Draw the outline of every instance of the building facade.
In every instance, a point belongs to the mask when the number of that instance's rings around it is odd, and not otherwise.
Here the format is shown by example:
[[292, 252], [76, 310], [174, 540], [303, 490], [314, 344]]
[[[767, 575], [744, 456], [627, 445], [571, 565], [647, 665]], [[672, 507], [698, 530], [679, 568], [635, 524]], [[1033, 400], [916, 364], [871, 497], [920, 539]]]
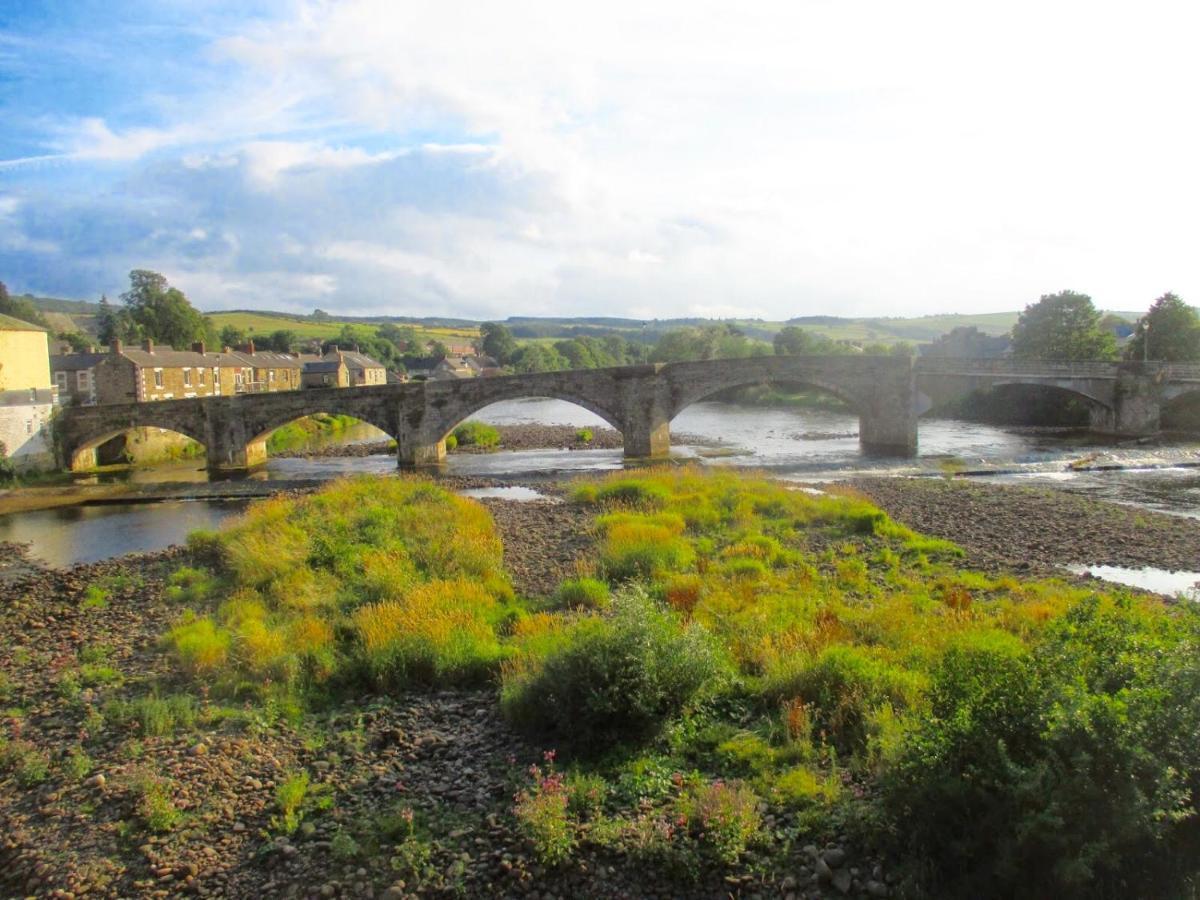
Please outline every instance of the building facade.
[[0, 439], [4, 444], [6, 454], [18, 471], [51, 466], [54, 462], [50, 425], [56, 397], [50, 373], [47, 332], [38, 326], [0, 314]]

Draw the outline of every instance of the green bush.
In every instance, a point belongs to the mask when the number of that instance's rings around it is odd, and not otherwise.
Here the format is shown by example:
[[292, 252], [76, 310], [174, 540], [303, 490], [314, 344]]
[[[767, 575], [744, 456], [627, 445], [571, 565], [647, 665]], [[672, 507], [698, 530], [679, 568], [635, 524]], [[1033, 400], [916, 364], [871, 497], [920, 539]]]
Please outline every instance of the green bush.
[[727, 673], [727, 665], [708, 634], [698, 625], [683, 626], [676, 615], [656, 605], [641, 588], [628, 588], [614, 596], [609, 612], [602, 616], [589, 616], [572, 625], [546, 656], [527, 669], [507, 672], [501, 693], [504, 712], [519, 726], [578, 746], [582, 751], [599, 751], [619, 741], [634, 741], [650, 736]]
[[581, 428], [576, 431], [575, 438], [578, 442], [585, 443], [591, 443], [594, 438], [594, 432], [589, 428]]
[[904, 825], [909, 849], [944, 875], [948, 892], [980, 896], [1049, 895], [1089, 897], [1126, 895], [1131, 884], [1144, 896], [1159, 895], [1196, 873], [1193, 798], [1200, 787], [1200, 747], [1192, 736], [1200, 732], [1200, 660], [1196, 659], [1197, 613], [1187, 610], [1182, 622], [1136, 609], [1126, 601], [1111, 605], [1096, 599], [1080, 603], [1048, 628], [1031, 651], [1004, 635], [969, 638], [948, 649], [934, 675], [930, 714], [908, 739], [904, 754], [885, 783], [887, 803]]
[[473, 421], [467, 421], [455, 428], [452, 435], [456, 440], [458, 446], [475, 446], [481, 448], [491, 448], [497, 446], [500, 442], [500, 435], [498, 430], [489, 424]]
[[765, 696], [775, 702], [799, 699], [805, 702], [812, 717], [814, 732], [821, 734], [841, 752], [855, 754], [866, 750], [872, 710], [884, 705], [900, 708], [908, 707], [920, 693], [921, 684], [915, 674], [886, 663], [868, 649], [834, 644], [814, 658], [793, 657], [769, 673], [764, 688]]
[[605, 583], [596, 579], [584, 577], [564, 580], [559, 586], [555, 594], [555, 604], [563, 608], [575, 607], [584, 607], [594, 609], [602, 608], [609, 603], [609, 588]]

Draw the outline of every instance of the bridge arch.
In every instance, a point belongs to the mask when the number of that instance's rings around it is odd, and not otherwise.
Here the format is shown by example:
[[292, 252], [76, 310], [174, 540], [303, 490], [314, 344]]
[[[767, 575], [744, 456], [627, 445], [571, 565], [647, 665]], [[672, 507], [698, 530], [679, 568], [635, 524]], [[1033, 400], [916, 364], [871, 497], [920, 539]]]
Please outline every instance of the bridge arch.
[[98, 467], [98, 450], [106, 443], [141, 428], [157, 428], [189, 439], [204, 447], [206, 454], [208, 450], [205, 436], [180, 423], [160, 424], [142, 422], [138, 424], [114, 427], [111, 423], [101, 423], [99, 427], [82, 436], [78, 436], [71, 442], [63, 446], [64, 462], [70, 471], [86, 471]]
[[1162, 424], [1164, 428], [1188, 431], [1200, 431], [1200, 384], [1196, 384], [1187, 389], [1177, 391], [1162, 405]]
[[[1006, 425], [1031, 425], [1054, 424], [1086, 426], [1103, 424], [1112, 416], [1113, 408], [1106, 400], [1079, 386], [1015, 378], [1011, 379], [990, 379], [982, 383], [977, 382], [957, 391], [942, 390], [936, 393], [937, 401], [925, 405], [918, 414], [922, 417], [944, 417]], [[1067, 422], [1073, 411], [1060, 405], [1069, 399], [1083, 404], [1083, 420]], [[1009, 414], [1009, 406], [1015, 410], [1018, 406], [1030, 415], [1023, 417]], [[1053, 422], [1047, 420], [1057, 416], [1066, 417]]]
[[482, 411], [497, 404], [519, 400], [530, 400], [545, 399], [562, 401], [578, 407], [596, 416], [618, 432], [623, 431], [623, 422], [610, 411], [591, 399], [569, 391], [560, 391], [551, 392], [520, 392], [514, 396], [497, 399], [487, 399], [457, 408], [451, 413], [441, 417], [434, 429], [441, 431], [438, 439], [442, 441], [460, 425]]
[[820, 378], [795, 375], [765, 377], [734, 377], [719, 386], [697, 387], [683, 391], [672, 406], [672, 419], [694, 404], [706, 401], [713, 397], [729, 391], [766, 384], [815, 390], [833, 397], [840, 401], [853, 413], [861, 415], [863, 411], [863, 404], [860, 398], [843, 386]]

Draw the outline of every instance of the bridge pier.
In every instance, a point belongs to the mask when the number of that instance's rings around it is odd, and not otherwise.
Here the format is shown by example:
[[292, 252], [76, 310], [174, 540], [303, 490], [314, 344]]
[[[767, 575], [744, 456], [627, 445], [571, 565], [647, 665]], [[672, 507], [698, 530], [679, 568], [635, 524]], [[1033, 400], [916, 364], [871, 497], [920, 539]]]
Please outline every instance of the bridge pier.
[[620, 410], [622, 420], [623, 454], [626, 459], [650, 459], [667, 457], [670, 452], [671, 441], [670, 436], [671, 405], [669, 386], [658, 376], [659, 366], [646, 371], [639, 367], [636, 376], [630, 378], [621, 385]]
[[1111, 408], [1099, 406], [1091, 408], [1089, 425], [1092, 431], [1113, 436], [1138, 437], [1155, 435], [1160, 431], [1161, 423], [1162, 395], [1161, 386], [1156, 379], [1148, 375], [1123, 370], [1118, 375], [1112, 391], [1113, 404]]

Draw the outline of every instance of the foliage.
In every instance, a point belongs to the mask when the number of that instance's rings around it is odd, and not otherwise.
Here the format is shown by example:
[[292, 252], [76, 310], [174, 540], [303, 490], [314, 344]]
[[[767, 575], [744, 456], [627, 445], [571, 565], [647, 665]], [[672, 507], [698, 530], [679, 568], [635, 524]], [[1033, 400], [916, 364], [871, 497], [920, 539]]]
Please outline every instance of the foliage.
[[361, 424], [359, 420], [349, 415], [317, 413], [290, 422], [272, 431], [267, 439], [267, 451], [269, 455], [309, 446], [316, 438], [341, 434], [353, 425]]
[[3, 282], [0, 282], [0, 314], [7, 315], [41, 327], [49, 327], [39, 308], [29, 298], [15, 297], [11, 296]]
[[849, 345], [834, 341], [829, 338], [797, 326], [789, 325], [784, 327], [774, 336], [773, 347], [775, 355], [799, 355], [814, 354], [831, 355], [836, 354], [843, 355], [851, 351]]
[[594, 432], [589, 428], [581, 428], [576, 431], [575, 436], [576, 440], [581, 443], [591, 443], [594, 438]]
[[540, 862], [551, 866], [560, 864], [568, 858], [577, 843], [574, 824], [568, 813], [569, 797], [563, 775], [554, 769], [555, 751], [547, 751], [544, 755], [546, 769], [534, 764], [529, 770], [531, 784], [516, 795], [513, 812], [521, 832], [532, 845]]
[[691, 786], [679, 800], [680, 821], [710, 847], [719, 860], [727, 864], [735, 863], [751, 841], [755, 839], [761, 827], [761, 816], [758, 810], [759, 798], [746, 784], [718, 781], [714, 783]]
[[219, 340], [222, 347], [236, 348], [244, 345], [247, 341], [247, 334], [243, 329], [231, 324], [222, 327], [219, 333]]
[[191, 729], [196, 724], [198, 713], [196, 701], [189, 694], [177, 693], [163, 697], [153, 694], [132, 700], [112, 700], [104, 707], [104, 719], [110, 724], [119, 728], [137, 725], [143, 736], [160, 737], [172, 735], [178, 731]]
[[642, 590], [633, 586], [617, 593], [605, 614], [585, 616], [564, 630], [557, 645], [544, 656], [507, 669], [502, 687], [502, 706], [511, 720], [534, 732], [549, 734], [589, 751], [597, 751], [620, 741], [645, 739], [719, 681], [726, 673], [725, 663], [708, 634], [700, 626], [683, 624], [674, 613], [660, 607]]
[[578, 577], [561, 582], [554, 596], [556, 605], [566, 608], [577, 607], [596, 609], [605, 607], [609, 601], [609, 589], [606, 583], [596, 579], [585, 577]]
[[483, 448], [492, 448], [498, 445], [500, 441], [500, 433], [495, 427], [483, 422], [467, 421], [455, 428], [453, 434], [459, 447], [472, 446]]
[[130, 275], [131, 288], [120, 296], [125, 308], [115, 313], [108, 312], [112, 317], [111, 323], [105, 321], [105, 313], [101, 314], [101, 330], [111, 327], [116, 333], [106, 336], [102, 334], [102, 340], [111, 340], [114, 336], [130, 342], [147, 338], [180, 349], [188, 349], [193, 342], [206, 340], [212, 328], [207, 319], [193, 307], [182, 292], [170, 286], [164, 276], [148, 270], [132, 270]]
[[304, 771], [291, 773], [278, 784], [275, 791], [275, 802], [278, 814], [271, 819], [271, 826], [287, 834], [294, 834], [309, 811], [328, 809], [332, 804], [329, 785], [313, 784], [308, 773]]
[[516, 342], [510, 330], [502, 324], [490, 322], [480, 325], [480, 349], [484, 354], [492, 357], [502, 366], [510, 363], [517, 348]]
[[660, 339], [650, 356], [650, 362], [668, 362], [738, 358], [767, 355], [772, 349], [764, 343], [751, 340], [736, 326], [726, 323], [716, 325], [691, 326], [666, 332]]
[[132, 786], [136, 799], [136, 811], [146, 828], [153, 832], [162, 833], [173, 831], [183, 820], [183, 814], [175, 805], [172, 799], [175, 789], [169, 781], [161, 777], [147, 773], [140, 773], [134, 780]]
[[1013, 329], [1012, 338], [1012, 351], [1015, 358], [1073, 361], [1082, 360], [1103, 360], [1116, 358], [1116, 347], [1114, 335], [1100, 327], [1101, 314], [1096, 310], [1090, 296], [1065, 289], [1057, 294], [1043, 295], [1037, 303], [1026, 306]]
[[16, 479], [16, 471], [15, 467], [7, 453], [7, 448], [4, 442], [0, 440], [0, 484], [10, 484]]
[[501, 573], [501, 546], [485, 508], [417, 478], [360, 478], [338, 481], [307, 497], [263, 500], [217, 536], [208, 553], [215, 571], [204, 577], [186, 571], [182, 579], [194, 586], [215, 579], [196, 600], [212, 610], [202, 616], [186, 611], [167, 637], [180, 664], [190, 672], [234, 693], [271, 683], [316, 692], [354, 683], [396, 688], [413, 682], [478, 682], [494, 672], [503, 656], [498, 633], [512, 613], [512, 591]]
[[1133, 360], [1192, 361], [1200, 360], [1200, 314], [1174, 293], [1166, 293], [1154, 301], [1146, 315], [1139, 319], [1134, 333], [1126, 349], [1127, 358]]
[[1192, 609], [1172, 618], [1133, 604], [1089, 598], [1052, 623], [1027, 647], [1006, 634], [971, 637], [950, 647], [934, 672], [929, 716], [907, 739], [902, 757], [887, 780], [889, 805], [909, 824], [908, 845], [946, 873], [965, 872], [972, 893], [999, 896], [1017, 891], [1082, 896], [1136, 882], [1148, 890], [1145, 878], [1169, 875], [1153, 863], [1189, 836], [1200, 761], [1194, 741], [1180, 738], [1200, 728], [1200, 667], [1195, 656], [1200, 620]]

